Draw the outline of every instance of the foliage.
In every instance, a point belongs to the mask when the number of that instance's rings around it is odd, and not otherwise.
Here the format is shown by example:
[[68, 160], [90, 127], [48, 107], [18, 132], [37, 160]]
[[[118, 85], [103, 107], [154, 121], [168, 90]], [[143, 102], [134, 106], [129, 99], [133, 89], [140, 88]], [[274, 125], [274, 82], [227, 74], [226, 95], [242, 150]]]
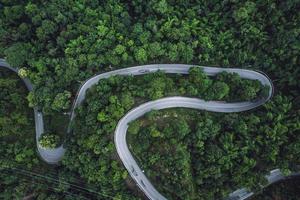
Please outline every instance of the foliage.
[[38, 163], [38, 159], [37, 158], [34, 150], [35, 146], [34, 135], [34, 124], [32, 110], [27, 107], [27, 103], [26, 98], [27, 90], [23, 83], [16, 75], [9, 71], [1, 69], [0, 72], [0, 147], [0, 169], [5, 166], [10, 165], [18, 164], [22, 164], [26, 166], [32, 166]]
[[[86, 94], [86, 98], [82, 106], [78, 107], [74, 128], [74, 132], [68, 142], [68, 149], [62, 164], [69, 169], [76, 171], [83, 177], [100, 188], [101, 191], [111, 194], [123, 195], [123, 198], [134, 198], [131, 192], [127, 189], [131, 184], [124, 185], [130, 181], [126, 171], [120, 164], [114, 144], [113, 133], [119, 120], [132, 108], [144, 102], [161, 97], [179, 95], [189, 95], [185, 92], [190, 87], [198, 88], [197, 84], [201, 84], [201, 80], [206, 79], [210, 84], [197, 92], [190, 96], [202, 97], [210, 90], [212, 95], [205, 98], [212, 101], [219, 91], [211, 89], [217, 83], [225, 84], [230, 79], [222, 81], [212, 77], [205, 75], [200, 67], [192, 67], [189, 74], [185, 75], [168, 75], [160, 71], [139, 76], [113, 76], [107, 79], [101, 79], [98, 84], [89, 89]], [[192, 131], [187, 121], [183, 120], [176, 120], [174, 130], [164, 131], [154, 124], [149, 127], [149, 135], [153, 138], [163, 140], [180, 131], [179, 138], [183, 140], [190, 135]], [[190, 159], [185, 157], [190, 147], [184, 144], [177, 144], [173, 138], [171, 147], [179, 154], [178, 157], [168, 157], [168, 162], [174, 164], [173, 160], [185, 159], [180, 163], [175, 166], [183, 166], [190, 169]], [[133, 135], [145, 130], [141, 128], [143, 122], [135, 121], [129, 124], [128, 132]], [[189, 188], [193, 186], [189, 184], [193, 174], [189, 172], [185, 173], [181, 176], [178, 175], [177, 180], [184, 178], [188, 179], [184, 185]], [[226, 99], [230, 102], [230, 98], [235, 96], [236, 91], [228, 85], [229, 90], [227, 92]], [[150, 163], [154, 164], [158, 162], [161, 157], [160, 154], [151, 157]], [[147, 114], [150, 119], [155, 120], [157, 113], [154, 111]], [[148, 149], [150, 140], [149, 138], [149, 142], [143, 141], [142, 145]], [[256, 86], [256, 81], [250, 81], [248, 87]], [[176, 189], [176, 183], [167, 188], [171, 190]], [[182, 191], [182, 195], [190, 194], [190, 190]], [[233, 84], [235, 89], [239, 89], [238, 85]], [[239, 79], [239, 84], [246, 80]], [[224, 100], [226, 96], [219, 98]], [[179, 149], [173, 147], [175, 144]], [[180, 93], [180, 88], [184, 88]], [[236, 101], [241, 99], [233, 99]], [[224, 73], [225, 77], [228, 74]], [[160, 143], [155, 144], [160, 146]], [[177, 182], [174, 179], [173, 183]]]
[[[28, 92], [24, 84], [16, 74], [1, 68], [0, 73], [0, 146], [0, 198], [5, 200], [30, 198], [35, 199], [59, 199], [61, 198], [69, 200], [74, 199], [107, 199], [100, 195], [83, 192], [73, 187], [75, 185], [89, 189], [90, 185], [79, 180], [78, 175], [61, 167], [57, 166], [52, 168], [46, 165], [41, 162], [36, 151], [36, 146], [34, 125], [33, 110], [27, 106], [26, 94]], [[67, 187], [70, 182], [73, 186]]]
[[60, 111], [61, 109], [65, 109], [64, 110], [69, 108], [70, 104], [69, 100], [71, 96], [71, 93], [69, 91], [65, 91], [61, 93], [59, 93], [56, 95], [52, 104], [52, 109], [58, 111]]
[[299, 199], [300, 183], [299, 177], [295, 177], [285, 180], [281, 181], [264, 189], [261, 193], [251, 198], [251, 200], [271, 200], [275, 199], [280, 200], [295, 200]]
[[300, 143], [298, 135], [300, 128], [297, 113], [292, 114], [292, 106], [288, 98], [279, 95], [274, 97], [274, 100], [257, 110], [249, 112], [220, 114], [186, 109], [166, 109], [141, 118], [130, 124], [140, 124], [139, 131], [133, 135], [128, 131], [129, 146], [134, 155], [155, 187], [169, 199], [223, 199], [231, 192], [240, 187], [247, 187], [251, 189], [259, 189], [259, 185], [266, 185], [265, 174], [275, 168], [279, 168], [284, 172], [299, 171], [296, 166], [300, 164], [298, 148]]
[[[300, 90], [298, 80], [300, 76], [299, 61], [299, 22], [298, 1], [219, 1], [132, 1], [128, 2], [119, 0], [115, 1], [110, 0], [98, 2], [92, 1], [60, 1], [56, 0], [44, 2], [38, 1], [10, 1], [4, 0], [0, 12], [0, 56], [5, 57], [12, 66], [21, 68], [26, 67], [29, 77], [36, 86], [34, 92], [36, 103], [42, 107], [44, 112], [50, 113], [65, 109], [66, 105], [70, 105], [72, 98], [64, 98], [61, 104], [54, 103], [57, 96], [65, 91], [69, 91], [74, 96], [81, 82], [94, 74], [117, 68], [149, 63], [183, 63], [213, 66], [231, 66], [262, 70], [271, 76], [272, 80], [276, 80], [276, 88], [290, 95], [297, 96]], [[151, 94], [153, 98], [159, 98], [160, 92]], [[252, 96], [253, 91], [249, 91], [246, 97]]]
[[[126, 1], [118, 0], [96, 1], [84, 0], [68, 1], [40, 1], [2, 0], [0, 4], [0, 56], [6, 59], [12, 66], [20, 69], [20, 76], [29, 78], [34, 84], [34, 91], [24, 98], [26, 91], [15, 78], [4, 76], [0, 78], [0, 162], [1, 166], [20, 164], [24, 167], [42, 169], [35, 152], [34, 127], [32, 112], [26, 105], [37, 106], [46, 114], [53, 117], [69, 108], [82, 81], [94, 74], [117, 68], [149, 63], [182, 63], [213, 66], [228, 66], [262, 70], [274, 80], [275, 88], [290, 97], [276, 97], [273, 102], [258, 111], [246, 119], [237, 115], [226, 115], [220, 119], [221, 126], [215, 122], [215, 117], [199, 118], [193, 148], [207, 152], [203, 159], [217, 163], [216, 167], [196, 166], [214, 178], [198, 179], [197, 184], [206, 181], [207, 185], [215, 184], [214, 189], [223, 188], [227, 193], [230, 184], [237, 183], [251, 186], [253, 182], [259, 178], [261, 174], [243, 174], [259, 164], [252, 156], [236, 157], [236, 151], [232, 144], [239, 137], [244, 138], [248, 143], [239, 143], [236, 148], [243, 144], [245, 148], [237, 152], [243, 155], [256, 147], [255, 156], [265, 147], [265, 152], [259, 155], [262, 160], [269, 160], [264, 166], [259, 166], [262, 171], [272, 165], [278, 164], [285, 171], [289, 171], [291, 167], [286, 163], [299, 163], [299, 137], [296, 133], [299, 129], [299, 103], [290, 103], [299, 101], [299, 79], [300, 75], [299, 60], [299, 1], [204, 1], [200, 0], [194, 1]], [[205, 76], [198, 68], [193, 68], [188, 79], [181, 76], [170, 77], [160, 73], [135, 81], [128, 77], [124, 78], [114, 77], [103, 81], [89, 92], [85, 105], [77, 110], [81, 123], [74, 124], [77, 129], [62, 167], [57, 170], [67, 169], [62, 173], [73, 172], [85, 182], [96, 183], [97, 187], [104, 195], [109, 194], [115, 199], [135, 199], [134, 195], [124, 185], [124, 178], [128, 188], [135, 188], [123, 167], [119, 164], [112, 140], [112, 134], [118, 120], [132, 107], [148, 100], [156, 99], [166, 96], [181, 95], [226, 101], [252, 100], [258, 95], [263, 95], [269, 88], [262, 88], [257, 82], [242, 80], [234, 74], [220, 74], [214, 79]], [[168, 156], [162, 165], [165, 169], [176, 158], [181, 166], [173, 166], [182, 169], [172, 186], [175, 190], [180, 191], [182, 185], [188, 188], [175, 198], [196, 198], [197, 190], [210, 190], [205, 187], [198, 188], [189, 183], [194, 179], [188, 168], [194, 158], [184, 155], [195, 153], [190, 151], [189, 141], [182, 141], [194, 132], [195, 127], [190, 127], [188, 118], [177, 123], [175, 130], [181, 142], [175, 150], [176, 157]], [[24, 197], [32, 192], [35, 199], [75, 199], [63, 193], [51, 193], [46, 189], [48, 184], [32, 187], [14, 176], [0, 175], [0, 199], [16, 199]], [[160, 130], [159, 124], [152, 127], [154, 137], [144, 142], [143, 147], [148, 148], [151, 141], [163, 139], [172, 135], [172, 126]], [[234, 180], [228, 185], [222, 184], [228, 177], [220, 177], [224, 169], [228, 170], [236, 160], [231, 159], [238, 159], [243, 169], [232, 169]], [[224, 148], [204, 145], [218, 135], [217, 141], [226, 141]], [[139, 137], [141, 130], [134, 121], [128, 128]], [[151, 156], [151, 162], [155, 165], [162, 155]], [[219, 135], [223, 128], [222, 123], [226, 124], [226, 135]], [[153, 111], [149, 115], [153, 121], [158, 115]], [[177, 141], [172, 138], [170, 147], [174, 147]], [[245, 183], [243, 177], [248, 177], [249, 183]], [[216, 193], [206, 193], [208, 198]], [[226, 152], [223, 160], [218, 158]], [[220, 182], [213, 182], [217, 176]], [[220, 189], [216, 195], [223, 195]], [[183, 183], [179, 187], [175, 182]], [[148, 126], [141, 122], [140, 126]], [[89, 199], [99, 198], [93, 196]]]
[[140, 121], [134, 121], [130, 123], [127, 131], [129, 131], [127, 132], [134, 135], [138, 133], [140, 128]]
[[[4, 200], [17, 199], [30, 198], [40, 200], [54, 200], [62, 198], [68, 200], [81, 200], [89, 198], [103, 200], [106, 199], [97, 194], [93, 195], [92, 191], [95, 191], [88, 185], [82, 185], [79, 180], [76, 180], [76, 174], [73, 173], [60, 168], [55, 169], [39, 164], [30, 169], [25, 168], [21, 165], [15, 165], [8, 168], [0, 169], [1, 172], [0, 177], [0, 198]], [[78, 189], [78, 187], [85, 187], [91, 191], [89, 192], [82, 190]], [[72, 187], [77, 186], [77, 188]]]
[[[20, 136], [29, 132], [33, 131], [31, 127], [32, 123], [30, 119], [32, 116], [32, 111], [27, 108], [27, 101], [23, 97], [28, 93], [26, 88], [16, 75], [12, 75], [11, 73], [6, 70], [1, 70], [0, 73], [0, 137], [7, 136]], [[16, 123], [19, 126], [15, 126]]]
[[20, 77], [25, 78], [29, 75], [28, 74], [26, 68], [21, 68], [20, 70], [19, 68], [18, 74]]
[[50, 148], [48, 149], [53, 149], [59, 146], [61, 142], [61, 140], [59, 136], [60, 135], [54, 134], [47, 133], [47, 134], [44, 133], [39, 139], [39, 143], [43, 148], [47, 149]]

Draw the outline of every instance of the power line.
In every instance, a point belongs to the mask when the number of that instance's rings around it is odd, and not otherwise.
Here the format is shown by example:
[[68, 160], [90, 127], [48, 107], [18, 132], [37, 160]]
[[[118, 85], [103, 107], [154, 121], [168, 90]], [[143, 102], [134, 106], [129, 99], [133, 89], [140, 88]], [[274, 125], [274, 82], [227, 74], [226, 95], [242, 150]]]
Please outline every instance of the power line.
[[[37, 172], [35, 173], [31, 171], [25, 170], [27, 169], [13, 168], [5, 168], [8, 170], [19, 170], [19, 171], [24, 173], [27, 172], [31, 174], [36, 175], [40, 177], [48, 178], [48, 180], [54, 182], [52, 181], [63, 183], [61, 184], [66, 184], [77, 187], [82, 189], [83, 187], [78, 186], [78, 184], [74, 184], [75, 182], [87, 185], [88, 186], [90, 186], [86, 184], [86, 183], [81, 180], [79, 182], [79, 179], [77, 177], [71, 176], [71, 178], [76, 180], [71, 182], [73, 182], [73, 183], [72, 183], [68, 181], [65, 181], [65, 178], [60, 176], [57, 173], [53, 172], [49, 172], [49, 170], [47, 170], [47, 176], [45, 176]], [[88, 188], [83, 188], [85, 189], [83, 190], [88, 190], [90, 192], [97, 193], [95, 194], [100, 194], [100, 193]], [[51, 175], [53, 176], [49, 176], [49, 174]], [[68, 175], [69, 176], [70, 178], [70, 175]], [[57, 180], [59, 179], [60, 181]]]
[[65, 185], [69, 185], [75, 188], [72, 189], [75, 189], [79, 191], [84, 192], [93, 193], [100, 196], [112, 199], [115, 197], [106, 194], [100, 193], [90, 189], [82, 187], [72, 183], [64, 181], [58, 180], [54, 178], [46, 176], [33, 172], [26, 170], [15, 168], [10, 168], [12, 169], [7, 169], [5, 170], [18, 171], [20, 173], [33, 178], [39, 177], [37, 178], [45, 179], [50, 182], [55, 183], [63, 184]]
[[[78, 196], [80, 195], [77, 195], [77, 194], [70, 192], [64, 191], [60, 191], [60, 188], [52, 186], [47, 185], [47, 188], [44, 189], [51, 189], [51, 187], [53, 191], [59, 193], [65, 193], [69, 195]], [[31, 180], [31, 181], [27, 179], [22, 179], [22, 182], [26, 182], [32, 184], [30, 185], [35, 184], [38, 186], [41, 186], [37, 183], [35, 183], [34, 179]], [[88, 200], [90, 199], [83, 196], [80, 196], [80, 197]], [[30, 177], [33, 178], [34, 178], [35, 177]]]
[[[59, 191], [58, 192], [59, 188], [47, 185], [46, 191], [47, 190], [52, 190], [53, 192], [60, 193], [64, 193], [65, 196], [74, 197], [78, 197], [83, 198], [87, 200], [89, 200], [89, 199], [85, 197], [71, 192], [65, 191]], [[22, 179], [22, 183], [29, 183], [31, 184], [29, 185], [36, 184], [39, 185], [33, 181], [31, 181], [26, 179]]]
[[94, 191], [89, 191], [89, 190], [83, 187], [81, 187], [79, 186], [68, 182], [62, 181], [59, 180], [51, 177], [46, 176], [36, 173], [26, 170], [19, 169], [15, 168], [12, 169], [8, 169], [8, 170], [17, 171], [17, 172], [30, 177], [35, 178], [43, 179], [48, 181], [48, 182], [61, 184], [71, 186], [73, 186], [75, 190], [76, 189], [80, 191], [84, 190], [86, 193], [86, 191], [91, 192], [98, 193]]

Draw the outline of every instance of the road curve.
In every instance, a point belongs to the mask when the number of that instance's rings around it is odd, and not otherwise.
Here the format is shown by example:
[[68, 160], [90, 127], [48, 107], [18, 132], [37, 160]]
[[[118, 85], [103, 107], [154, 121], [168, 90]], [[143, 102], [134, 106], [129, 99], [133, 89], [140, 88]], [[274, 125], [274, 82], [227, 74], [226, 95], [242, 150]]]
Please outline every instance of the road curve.
[[[115, 75], [142, 75], [160, 70], [165, 73], [178, 74], [188, 74], [189, 68], [194, 67], [201, 67], [206, 74], [210, 76], [214, 76], [223, 71], [231, 73], [235, 72], [241, 77], [247, 79], [258, 80], [263, 85], [267, 85], [270, 89], [268, 95], [264, 97], [256, 99], [255, 101], [250, 101], [231, 103], [212, 101], [205, 101], [197, 98], [177, 97], [173, 97], [163, 98], [158, 100], [145, 103], [131, 110], [119, 121], [115, 131], [115, 145], [120, 158], [131, 176], [149, 199], [158, 200], [167, 199], [157, 191], [143, 173], [134, 159], [129, 150], [126, 141], [126, 134], [129, 123], [153, 109], [157, 110], [166, 108], [179, 107], [191, 108], [216, 112], [241, 112], [255, 108], [263, 104], [272, 97], [274, 89], [271, 81], [266, 75], [261, 72], [243, 69], [207, 67], [181, 64], [155, 64], [151, 65], [147, 65], [125, 68], [96, 75], [85, 81], [81, 86], [77, 93], [72, 106], [70, 120], [67, 132], [68, 135], [72, 130], [72, 124], [76, 116], [75, 109], [83, 103], [88, 89], [98, 83], [100, 79], [108, 78]], [[34, 108], [37, 149], [42, 159], [49, 164], [56, 164], [62, 159], [66, 150], [63, 146], [61, 146], [55, 149], [42, 149], [38, 142], [38, 139], [44, 131], [43, 115], [36, 106]], [[0, 59], [0, 68], [3, 67], [18, 73], [18, 69], [12, 68], [6, 63], [4, 59]], [[29, 80], [21, 77], [29, 91], [33, 91], [33, 87]], [[243, 198], [237, 198], [237, 195], [242, 193], [237, 191], [230, 196], [238, 200]]]
[[[257, 99], [257, 102], [248, 102], [234, 103], [237, 104], [244, 105], [244, 110], [248, 110], [256, 107], [263, 104], [270, 99], [272, 95], [274, 90], [272, 82], [266, 75], [261, 72], [243, 69], [229, 68], [225, 68], [207, 67], [191, 65], [181, 64], [155, 64], [151, 65], [147, 65], [125, 68], [104, 73], [96, 75], [88, 79], [82, 84], [77, 93], [71, 109], [71, 114], [70, 121], [68, 129], [68, 133], [72, 131], [71, 125], [76, 115], [75, 109], [82, 104], [85, 99], [86, 93], [87, 90], [96, 84], [102, 79], [108, 78], [115, 75], [141, 75], [153, 72], [160, 70], [166, 73], [175, 74], [188, 74], [189, 68], [194, 67], [201, 67], [208, 76], [214, 76], [219, 73], [225, 71], [231, 73], [237, 73], [242, 78], [246, 79], [259, 80], [262, 85], [268, 85], [270, 88], [268, 96], [262, 99]], [[229, 105], [229, 103], [218, 103], [219, 106], [225, 106], [225, 107]]]
[[[50, 164], [55, 164], [60, 161], [61, 157], [64, 153], [65, 149], [61, 146], [57, 148], [53, 149], [46, 149], [41, 147], [39, 143], [39, 138], [44, 132], [43, 113], [39, 111], [39, 107], [35, 107], [33, 108], [34, 112], [35, 123], [36, 139], [37, 149], [40, 157], [46, 162]], [[0, 68], [5, 68], [9, 70], [18, 74], [19, 70], [18, 68], [14, 68], [9, 65], [4, 59], [0, 59]], [[33, 86], [30, 81], [26, 78], [20, 77], [23, 82], [28, 90], [28, 91], [32, 91], [33, 90]]]
[[[265, 75], [259, 72], [242, 69], [224, 68], [206, 67], [202, 67], [204, 71], [207, 75], [212, 76], [224, 71], [231, 73], [235, 72], [241, 76], [242, 78], [258, 80], [263, 85], [267, 85], [270, 89], [268, 95], [265, 97], [257, 99], [254, 101], [239, 102], [233, 103], [228, 103], [212, 101], [205, 101], [197, 98], [177, 97], [173, 97], [165, 98], [143, 104], [132, 110], [121, 119], [118, 124], [115, 131], [115, 145], [120, 158], [131, 176], [136, 182], [139, 187], [149, 199], [158, 200], [167, 199], [157, 191], [141, 170], [131, 154], [126, 143], [126, 133], [129, 123], [153, 109], [161, 109], [175, 107], [182, 107], [198, 109], [216, 112], [239, 112], [249, 110], [257, 107], [263, 104], [271, 98], [274, 90], [271, 80]], [[188, 74], [189, 70], [194, 65], [172, 64], [159, 64], [155, 65], [147, 65], [127, 68], [113, 71], [94, 76], [86, 81], [81, 87], [74, 102], [71, 112], [71, 123], [75, 117], [75, 109], [84, 101], [87, 90], [94, 85], [97, 84], [100, 79], [107, 78], [114, 75], [139, 75], [160, 70], [166, 73], [181, 74]], [[68, 131], [72, 130], [70, 125]]]
[[[199, 99], [195, 98], [179, 97], [169, 97], [145, 103], [133, 109], [126, 114], [118, 123], [115, 132], [115, 144], [119, 155], [124, 165], [133, 179], [135, 180], [138, 185], [144, 192], [149, 199], [158, 200], [156, 199], [163, 200], [167, 199], [158, 192], [147, 178], [139, 167], [135, 160], [131, 154], [127, 145], [126, 138], [126, 133], [128, 128], [128, 124], [152, 110], [158, 110], [162, 109], [178, 107], [185, 108], [190, 108], [209, 111], [226, 113], [235, 112], [239, 112], [251, 109], [260, 105], [262, 103], [259, 101], [254, 102], [232, 103], [223, 103], [206, 101]], [[264, 99], [267, 100], [268, 98]]]

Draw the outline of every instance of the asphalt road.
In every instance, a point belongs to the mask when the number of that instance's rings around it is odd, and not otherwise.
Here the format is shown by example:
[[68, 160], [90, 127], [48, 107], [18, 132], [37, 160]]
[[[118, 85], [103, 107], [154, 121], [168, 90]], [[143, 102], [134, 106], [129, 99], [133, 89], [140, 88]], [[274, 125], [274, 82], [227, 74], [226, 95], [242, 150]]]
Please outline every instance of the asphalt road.
[[[39, 107], [35, 107], [33, 108], [34, 112], [35, 123], [36, 137], [37, 150], [38, 152], [40, 157], [46, 162], [50, 164], [54, 164], [58, 163], [61, 159], [63, 154], [64, 154], [65, 149], [61, 146], [57, 148], [53, 149], [45, 149], [40, 146], [38, 141], [40, 136], [44, 133], [43, 113], [39, 111]], [[19, 69], [11, 67], [4, 59], [0, 59], [0, 68], [5, 68], [14, 72], [18, 74]], [[28, 79], [20, 77], [21, 79], [24, 83], [28, 90], [28, 91], [32, 91], [34, 87]]]
[[[156, 110], [177, 107], [181, 107], [218, 112], [228, 113], [233, 112], [241, 112], [255, 108], [263, 104], [271, 98], [274, 90], [271, 80], [264, 74], [260, 72], [244, 69], [224, 68], [206, 67], [202, 67], [205, 73], [210, 76], [213, 76], [223, 71], [237, 73], [243, 78], [256, 80], [260, 81], [262, 85], [268, 85], [270, 88], [268, 96], [252, 101], [231, 103], [212, 101], [205, 101], [197, 98], [177, 97], [170, 97], [148, 102], [137, 107], [128, 112], [118, 123], [114, 136], [116, 148], [120, 158], [131, 176], [136, 182], [139, 187], [149, 199], [156, 200], [162, 200], [166, 199], [163, 195], [159, 193], [143, 173], [134, 159], [128, 148], [126, 140], [126, 134], [128, 126], [128, 123], [140, 117], [146, 113], [154, 109]], [[75, 109], [84, 101], [87, 90], [94, 85], [101, 79], [116, 75], [140, 75], [153, 72], [160, 70], [166, 73], [177, 74], [188, 74], [189, 68], [194, 65], [172, 64], [155, 64], [153, 65], [148, 65], [126, 68], [96, 75], [85, 81], [78, 91], [72, 107], [70, 121], [67, 133], [72, 131], [71, 125], [75, 117]], [[37, 148], [41, 158], [50, 164], [58, 163], [63, 157], [66, 150], [61, 146], [55, 149], [45, 149], [41, 148], [38, 142], [40, 135], [44, 132], [43, 115], [36, 106], [34, 110]], [[243, 191], [246, 189], [241, 189], [232, 193], [230, 198], [241, 199], [249, 194], [249, 192]], [[11, 70], [18, 73], [18, 69], [12, 68], [2, 59], [0, 59], [0, 66]], [[33, 91], [33, 86], [27, 78], [22, 79], [29, 91]]]
[[[158, 200], [162, 200], [166, 199], [163, 195], [159, 193], [147, 178], [137, 164], [128, 148], [126, 140], [126, 134], [129, 123], [148, 112], [154, 109], [158, 110], [160, 109], [176, 107], [183, 107], [216, 112], [241, 112], [255, 108], [263, 104], [271, 98], [273, 93], [273, 87], [272, 83], [268, 77], [262, 73], [250, 70], [241, 69], [225, 68], [203, 67], [204, 72], [208, 75], [213, 76], [223, 71], [238, 73], [242, 78], [259, 80], [262, 85], [268, 85], [270, 88], [268, 96], [254, 101], [231, 103], [212, 101], [206, 101], [194, 98], [178, 97], [173, 97], [165, 98], [143, 104], [135, 108], [129, 112], [119, 121], [115, 131], [115, 145], [120, 158], [131, 176], [136, 182], [139, 187], [149, 199]], [[86, 92], [89, 88], [98, 83], [99, 79], [107, 78], [114, 75], [139, 75], [161, 70], [166, 73], [181, 74], [188, 74], [189, 68], [194, 65], [172, 64], [158, 64], [156, 65], [147, 65], [127, 68], [113, 71], [97, 75], [87, 80], [80, 88], [72, 108], [71, 115], [71, 121], [75, 118], [75, 114], [74, 110], [84, 101]], [[71, 131], [71, 127], [67, 130]]]

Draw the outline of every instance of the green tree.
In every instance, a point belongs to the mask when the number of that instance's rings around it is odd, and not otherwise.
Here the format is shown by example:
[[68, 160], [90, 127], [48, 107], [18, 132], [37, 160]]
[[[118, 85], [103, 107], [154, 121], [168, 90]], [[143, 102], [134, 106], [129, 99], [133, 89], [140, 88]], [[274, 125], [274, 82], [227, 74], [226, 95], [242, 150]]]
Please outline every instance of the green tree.
[[109, 119], [106, 113], [102, 111], [103, 112], [99, 112], [97, 116], [97, 120], [101, 122], [104, 122], [108, 120]]
[[161, 137], [161, 132], [158, 130], [157, 130], [155, 126], [151, 126], [153, 127], [150, 127], [150, 135], [153, 137]]
[[69, 91], [65, 91], [61, 93], [59, 93], [56, 95], [54, 100], [52, 104], [52, 108], [57, 111], [65, 110], [69, 108], [70, 104], [70, 100], [71, 94]]
[[[229, 95], [230, 88], [229, 87], [226, 83], [217, 81], [215, 81], [207, 91], [205, 97], [205, 99], [220, 100], [224, 99], [225, 98]], [[245, 99], [247, 99], [246, 97]]]
[[126, 92], [128, 93], [123, 93], [121, 97], [121, 102], [120, 102], [123, 107], [127, 110], [131, 108], [132, 107], [134, 103], [134, 99], [130, 92]]
[[61, 141], [60, 137], [58, 135], [54, 134], [43, 134], [39, 139], [39, 145], [43, 147], [44, 148], [48, 148], [52, 149], [58, 147], [60, 145]]
[[136, 135], [139, 131], [141, 126], [140, 121], [136, 120], [132, 122], [129, 124], [128, 131], [128, 133]]

